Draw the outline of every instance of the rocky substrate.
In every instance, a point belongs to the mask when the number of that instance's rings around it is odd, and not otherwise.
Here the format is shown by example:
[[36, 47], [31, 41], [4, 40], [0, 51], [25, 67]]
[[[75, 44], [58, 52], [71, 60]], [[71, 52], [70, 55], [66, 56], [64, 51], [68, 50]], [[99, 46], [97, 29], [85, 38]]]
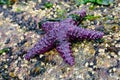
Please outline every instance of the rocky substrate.
[[[5, 6], [0, 6], [0, 80], [120, 80], [120, 14], [120, 4], [119, 0], [112, 4], [108, 6], [96, 5], [95, 4], [93, 9], [91, 9], [91, 3], [88, 3], [84, 5], [76, 6], [73, 0], [52, 0], [53, 6], [50, 8], [45, 8], [43, 4], [45, 2], [40, 0], [33, 1], [31, 0], [26, 3], [22, 2], [23, 3], [17, 3], [12, 6], [12, 8], [8, 8], [4, 5]], [[38, 25], [39, 21], [46, 19], [50, 19], [59, 18], [64, 19], [69, 14], [82, 9], [85, 9], [89, 15], [99, 16], [98, 18], [84, 20], [80, 25], [85, 28], [95, 29], [96, 30], [101, 31], [105, 33], [102, 40], [101, 41], [95, 40], [97, 41], [89, 41], [85, 40], [80, 42], [73, 42], [72, 46], [73, 54], [75, 58], [75, 64], [74, 66], [70, 66], [63, 62], [62, 58], [59, 55], [55, 49], [35, 57], [29, 61], [28, 61], [24, 59], [24, 55], [25, 55], [27, 50], [31, 48], [38, 40], [38, 39], [42, 37], [44, 33]]]

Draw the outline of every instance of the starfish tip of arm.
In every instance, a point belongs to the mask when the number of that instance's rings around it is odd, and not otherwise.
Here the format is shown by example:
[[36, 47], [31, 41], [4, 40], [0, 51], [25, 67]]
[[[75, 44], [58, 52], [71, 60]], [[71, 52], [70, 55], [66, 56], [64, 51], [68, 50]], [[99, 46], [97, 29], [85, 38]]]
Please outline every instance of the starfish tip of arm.
[[24, 56], [25, 60], [28, 60], [29, 62], [30, 58], [27, 54]]

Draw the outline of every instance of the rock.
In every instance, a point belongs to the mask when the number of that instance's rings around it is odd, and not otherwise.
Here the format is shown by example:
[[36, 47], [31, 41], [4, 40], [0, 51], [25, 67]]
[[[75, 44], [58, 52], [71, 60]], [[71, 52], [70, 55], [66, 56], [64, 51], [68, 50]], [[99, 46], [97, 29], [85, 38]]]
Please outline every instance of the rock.
[[46, 34], [45, 33], [43, 30], [37, 29], [36, 28], [35, 32], [40, 35]]
[[96, 20], [93, 21], [95, 26], [96, 24], [97, 26], [98, 21]]
[[25, 39], [24, 38], [21, 42], [17, 43], [18, 47], [20, 47], [26, 43], [28, 41]]
[[120, 22], [119, 21], [118, 26], [120, 26]]
[[3, 15], [6, 19], [8, 17], [10, 12], [8, 11], [10, 10], [5, 9]]
[[105, 51], [109, 52], [108, 51], [117, 53], [119, 50], [120, 49], [113, 46], [111, 46], [106, 48], [108, 49]]
[[35, 6], [36, 11], [37, 10], [42, 9], [42, 10], [46, 8], [45, 7], [43, 4], [39, 3], [37, 3]]
[[27, 52], [22, 48], [16, 52], [17, 55], [23, 57], [23, 55]]
[[51, 64], [55, 66], [56, 64], [57, 63], [53, 60], [49, 61], [49, 64]]
[[3, 10], [3, 7], [2, 6], [4, 5], [0, 5], [0, 14]]
[[97, 26], [96, 25], [95, 30], [99, 31], [104, 32], [105, 29], [103, 25], [99, 25], [101, 26]]
[[117, 40], [116, 44], [117, 42], [119, 45], [120, 41], [120, 40]]
[[45, 66], [42, 66], [40, 61], [38, 62], [37, 62], [31, 70], [30, 72], [30, 76], [33, 76], [34, 77], [40, 74], [41, 76], [46, 70]]
[[2, 72], [1, 75], [3, 79], [1, 80], [10, 80], [10, 77], [8, 73]]
[[5, 40], [5, 44], [8, 44], [10, 42], [10, 38], [7, 38], [6, 42]]
[[96, 72], [98, 72], [98, 76], [99, 75], [101, 80], [107, 80], [108, 78], [109, 73], [108, 73], [107, 69], [101, 68]]
[[11, 77], [15, 77], [15, 76], [14, 72], [9, 72], [9, 76]]

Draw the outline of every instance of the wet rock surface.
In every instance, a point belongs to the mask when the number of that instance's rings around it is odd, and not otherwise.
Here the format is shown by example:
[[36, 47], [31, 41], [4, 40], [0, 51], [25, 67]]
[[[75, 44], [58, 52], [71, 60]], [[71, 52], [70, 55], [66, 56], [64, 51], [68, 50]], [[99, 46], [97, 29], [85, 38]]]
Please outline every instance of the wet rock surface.
[[[120, 4], [119, 0], [117, 0], [112, 4], [108, 6], [95, 5], [93, 10], [90, 9], [91, 5], [91, 3], [90, 3], [83, 5], [77, 6], [76, 7], [72, 0], [51, 0], [53, 4], [53, 7], [49, 8], [45, 8], [41, 0], [37, 1], [29, 1], [23, 5], [24, 1], [20, 5], [20, 3], [15, 4], [11, 7], [13, 8], [7, 8], [5, 5], [1, 6], [0, 4], [0, 80], [54, 80], [119, 80], [120, 78], [120, 15], [119, 17], [120, 11]], [[78, 42], [74, 41], [72, 45], [73, 55], [74, 55], [76, 64], [75, 65], [71, 67], [63, 62], [62, 58], [59, 55], [55, 49], [51, 50], [50, 52], [46, 52], [45, 54], [38, 56], [35, 57], [29, 61], [28, 61], [24, 59], [24, 55], [25, 55], [27, 50], [31, 48], [38, 40], [40, 38], [44, 35], [44, 33], [38, 25], [38, 22], [44, 19], [59, 18], [62, 16], [65, 16], [75, 11], [78, 11], [84, 8], [87, 12], [87, 14], [96, 16], [100, 16], [99, 18], [88, 20], [83, 21], [80, 25], [83, 26], [87, 26], [87, 28], [96, 30], [101, 31], [105, 33], [103, 40], [99, 41], [84, 41]], [[66, 12], [63, 11], [66, 10]]]

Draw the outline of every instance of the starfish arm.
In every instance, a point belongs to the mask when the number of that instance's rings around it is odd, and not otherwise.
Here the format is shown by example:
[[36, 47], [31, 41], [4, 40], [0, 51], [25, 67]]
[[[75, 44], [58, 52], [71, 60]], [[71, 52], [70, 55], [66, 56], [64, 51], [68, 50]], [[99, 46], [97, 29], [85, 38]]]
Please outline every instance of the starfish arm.
[[80, 10], [82, 11], [76, 12], [74, 13], [77, 14], [80, 16], [80, 20], [82, 20], [86, 15], [86, 11], [84, 10]]
[[84, 10], [82, 10], [78, 12], [73, 13], [79, 15], [75, 18], [79, 17], [79, 21], [74, 20], [74, 17], [70, 17], [65, 19], [66, 20], [61, 21], [61, 24], [67, 25], [66, 24], [78, 25], [79, 23], [80, 22], [81, 22], [86, 15], [86, 11]]
[[105, 33], [93, 30], [82, 28], [76, 26], [76, 28], [73, 24], [73, 28], [72, 26], [68, 31], [68, 33], [70, 36], [71, 37], [74, 39], [75, 38], [80, 39], [78, 40], [84, 39], [88, 39], [92, 40], [102, 38], [104, 34]]
[[59, 22], [54, 22], [49, 21], [42, 23], [42, 29], [46, 32], [53, 29], [54, 27], [58, 27], [59, 26]]
[[74, 58], [73, 58], [71, 49], [70, 44], [69, 42], [64, 42], [60, 44], [60, 45], [56, 47], [57, 51], [58, 51], [65, 62], [72, 66], [73, 64], [74, 66]]
[[25, 59], [28, 60], [33, 57], [37, 54], [41, 54], [46, 52], [53, 48], [54, 46], [54, 42], [55, 38], [54, 40], [55, 36], [54, 38], [54, 33], [46, 33], [34, 46], [34, 47], [29, 50], [28, 51], [26, 55], [25, 54]]

